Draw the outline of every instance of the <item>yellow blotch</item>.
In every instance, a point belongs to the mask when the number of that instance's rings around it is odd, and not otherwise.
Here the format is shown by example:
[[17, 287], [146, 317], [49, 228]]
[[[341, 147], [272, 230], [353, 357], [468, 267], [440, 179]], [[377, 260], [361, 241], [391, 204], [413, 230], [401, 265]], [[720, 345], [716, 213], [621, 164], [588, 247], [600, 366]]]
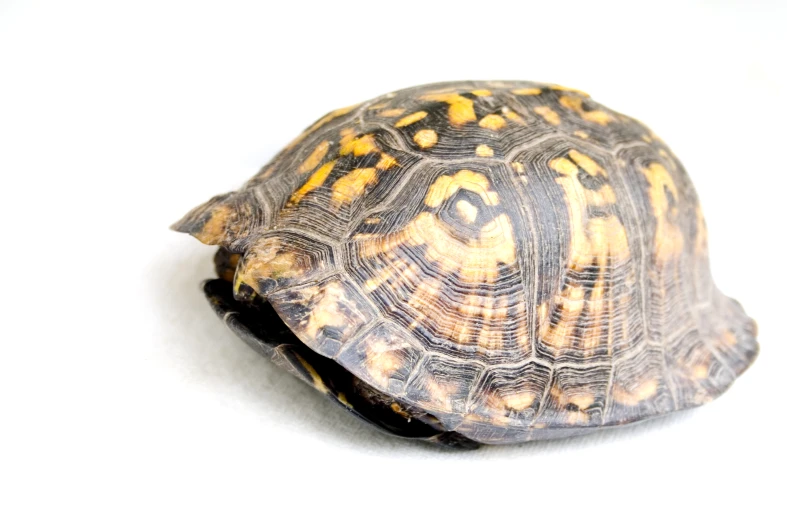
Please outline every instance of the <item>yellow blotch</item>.
[[493, 157], [494, 153], [493, 149], [487, 145], [483, 144], [476, 147], [475, 154], [480, 157]]
[[356, 156], [360, 156], [378, 152], [380, 151], [375, 142], [373, 136], [368, 134], [348, 139], [349, 133], [341, 140], [340, 155], [348, 155], [351, 153]]
[[543, 91], [539, 88], [522, 88], [518, 89], [515, 89], [510, 92], [516, 95], [531, 96], [540, 95]]
[[553, 110], [547, 106], [540, 106], [532, 109], [550, 125], [557, 126], [561, 124], [561, 119], [559, 115]]
[[607, 176], [606, 171], [591, 158], [590, 157], [572, 149], [568, 154], [572, 161], [574, 162], [592, 176], [596, 176], [600, 174], [605, 177]]
[[323, 184], [331, 172], [337, 161], [333, 160], [325, 164], [316, 171], [298, 190], [294, 192], [290, 199], [290, 203], [295, 204], [299, 203], [306, 195]]
[[313, 151], [305, 161], [300, 166], [298, 170], [299, 173], [305, 173], [312, 170], [318, 166], [325, 156], [331, 144], [327, 141], [323, 141], [315, 147]]
[[375, 168], [382, 170], [387, 170], [394, 166], [398, 164], [395, 158], [385, 153], [382, 153], [378, 162], [376, 163]]
[[507, 107], [503, 107], [502, 111], [505, 117], [509, 120], [518, 124], [526, 125], [525, 119], [518, 113], [512, 110]]
[[308, 320], [302, 334], [307, 338], [312, 341], [316, 339], [319, 332], [325, 327], [335, 327], [341, 329], [349, 325], [346, 318], [346, 313], [341, 309], [344, 305], [352, 310], [356, 309], [355, 305], [347, 299], [347, 295], [339, 282], [331, 282], [315, 293], [310, 295], [310, 301], [316, 298], [317, 302], [313, 304], [311, 311], [308, 315]]
[[391, 377], [402, 367], [403, 363], [402, 357], [394, 351], [390, 350], [389, 346], [383, 342], [378, 342], [369, 345], [366, 349], [366, 356], [365, 365], [368, 372], [374, 381], [383, 387], [387, 387]]
[[448, 112], [448, 118], [451, 123], [456, 126], [461, 126], [468, 122], [476, 120], [473, 101], [470, 99], [455, 93], [449, 93], [447, 94], [428, 94], [420, 98], [424, 100], [431, 101], [445, 102], [449, 105]]
[[437, 134], [434, 130], [430, 129], [422, 129], [415, 134], [413, 138], [414, 142], [421, 148], [425, 149], [430, 148], [436, 144], [438, 140]]
[[479, 122], [479, 126], [482, 128], [498, 131], [506, 126], [506, 122], [504, 118], [499, 115], [495, 114], [490, 114], [482, 118]]
[[534, 402], [536, 397], [533, 393], [527, 392], [519, 393], [500, 397], [505, 407], [517, 411], [521, 411], [530, 407]]
[[557, 388], [553, 388], [550, 393], [557, 402], [559, 407], [566, 408], [571, 404], [578, 410], [568, 411], [566, 420], [569, 424], [584, 423], [588, 421], [589, 417], [586, 410], [595, 403], [595, 398], [593, 394], [589, 393], [573, 393], [568, 395]]
[[403, 114], [406, 111], [402, 108], [394, 108], [392, 109], [387, 109], [380, 112], [379, 115], [383, 117], [397, 117]]
[[696, 379], [704, 379], [708, 377], [709, 371], [707, 366], [703, 365], [698, 365], [693, 368], [692, 372], [692, 376]]
[[615, 401], [627, 406], [636, 406], [642, 401], [647, 399], [655, 395], [658, 389], [658, 381], [654, 380], [649, 380], [644, 382], [631, 391], [628, 391], [618, 386], [614, 387], [612, 392], [612, 396]]
[[[602, 206], [615, 203], [616, 198], [611, 186], [607, 185], [598, 190], [587, 190], [580, 182], [578, 178], [579, 169], [576, 163], [566, 158], [556, 158], [549, 162], [550, 168], [564, 175], [555, 180], [564, 190], [569, 213], [571, 232], [569, 267], [576, 270], [581, 270], [595, 263], [603, 268], [614, 261], [630, 258], [626, 231], [616, 215], [588, 218], [587, 211], [588, 206]], [[605, 174], [604, 170], [590, 158], [572, 150], [568, 155], [581, 164], [584, 169], [589, 168], [597, 174]]]
[[407, 126], [419, 121], [425, 118], [429, 114], [425, 111], [419, 111], [414, 113], [413, 113], [406, 116], [397, 121], [394, 126], [398, 128]]
[[457, 211], [459, 215], [463, 221], [469, 224], [475, 222], [478, 212], [478, 208], [465, 200], [459, 200], [456, 205]]
[[516, 173], [520, 174], [520, 175], [525, 173], [525, 169], [524, 165], [520, 162], [515, 161], [515, 162], [510, 163]]
[[581, 130], [577, 130], [573, 132], [573, 136], [574, 135], [583, 139], [587, 139], [589, 136], [586, 131]]
[[433, 208], [438, 206], [452, 196], [460, 189], [465, 189], [480, 195], [487, 205], [497, 205], [499, 201], [498, 193], [489, 190], [490, 185], [487, 177], [482, 174], [474, 172], [470, 170], [460, 170], [452, 176], [448, 175], [442, 175], [431, 185], [423, 202], [428, 206]]
[[670, 174], [662, 164], [654, 162], [647, 167], [641, 168], [641, 172], [645, 175], [650, 185], [649, 194], [653, 215], [656, 220], [656, 227], [654, 239], [655, 256], [662, 263], [673, 259], [680, 255], [683, 247], [683, 235], [680, 229], [673, 221], [678, 215], [678, 207], [670, 207], [670, 202], [667, 196], [668, 191], [675, 201], [679, 201], [679, 193]]
[[350, 203], [365, 192], [367, 186], [377, 181], [376, 168], [361, 168], [353, 170], [336, 181], [332, 188], [332, 201], [334, 205], [341, 205]]
[[555, 84], [552, 84], [548, 87], [552, 90], [565, 91], [574, 93], [579, 95], [583, 97], [591, 97], [586, 92], [576, 89]]
[[610, 122], [615, 120], [613, 116], [602, 110], [596, 110], [586, 111], [583, 106], [583, 101], [581, 98], [574, 96], [561, 96], [559, 101], [562, 106], [579, 114], [583, 120], [605, 126]]
[[492, 92], [490, 90], [484, 89], [479, 89], [477, 90], [470, 91], [476, 96], [479, 97], [485, 97], [492, 96]]

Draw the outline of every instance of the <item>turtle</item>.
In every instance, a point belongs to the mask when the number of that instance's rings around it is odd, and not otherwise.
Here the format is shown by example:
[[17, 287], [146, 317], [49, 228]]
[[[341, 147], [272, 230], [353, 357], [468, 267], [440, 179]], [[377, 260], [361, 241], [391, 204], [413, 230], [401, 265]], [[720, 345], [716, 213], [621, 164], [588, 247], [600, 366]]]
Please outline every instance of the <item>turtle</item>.
[[328, 113], [301, 133], [239, 190], [219, 195], [187, 213], [173, 228], [219, 248], [214, 259], [218, 276], [202, 286], [211, 306], [245, 342], [355, 415], [394, 435], [460, 448], [567, 437], [625, 425], [704, 404], [722, 394], [758, 355], [756, 323], [714, 284], [709, 268], [706, 225], [698, 198], [685, 169], [665, 143], [640, 121], [605, 107], [581, 91], [553, 84], [524, 81], [457, 81], [411, 87]]

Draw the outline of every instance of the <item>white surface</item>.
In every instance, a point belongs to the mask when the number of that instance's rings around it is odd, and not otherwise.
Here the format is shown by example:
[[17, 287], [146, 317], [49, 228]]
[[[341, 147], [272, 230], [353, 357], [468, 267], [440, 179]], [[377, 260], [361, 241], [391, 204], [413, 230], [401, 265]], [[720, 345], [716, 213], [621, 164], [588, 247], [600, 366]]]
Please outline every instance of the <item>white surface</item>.
[[[256, 517], [365, 518], [562, 517], [784, 518], [785, 261], [785, 11], [783, 2], [626, 3], [518, 2], [322, 2], [319, 7], [283, 2], [72, 2], [0, 2], [0, 168], [4, 245], [0, 377], [0, 518], [233, 518]], [[761, 325], [761, 358], [721, 399], [695, 411], [627, 429], [573, 440], [452, 453], [392, 439], [369, 429], [260, 358], [221, 325], [201, 297], [199, 281], [212, 275], [211, 249], [167, 229], [181, 214], [214, 194], [236, 188], [297, 133], [328, 110], [419, 83], [462, 78], [543, 80], [582, 88], [604, 104], [645, 121], [671, 145], [694, 179], [709, 223], [713, 269], [721, 289], [740, 300]]]

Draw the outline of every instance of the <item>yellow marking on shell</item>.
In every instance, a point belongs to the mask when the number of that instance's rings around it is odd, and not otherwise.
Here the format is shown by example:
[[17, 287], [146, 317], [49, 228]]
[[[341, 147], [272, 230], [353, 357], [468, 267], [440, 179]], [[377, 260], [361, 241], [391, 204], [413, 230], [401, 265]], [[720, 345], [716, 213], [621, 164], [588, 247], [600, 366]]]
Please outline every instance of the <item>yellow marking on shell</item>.
[[648, 135], [647, 134], [643, 134], [642, 136], [642, 140], [647, 143], [652, 143], [653, 139]]
[[428, 116], [428, 112], [424, 111], [419, 111], [414, 113], [413, 113], [406, 116], [397, 121], [394, 126], [398, 128], [408, 126], [423, 119]]
[[[577, 328], [581, 326], [581, 341], [578, 347], [588, 356], [594, 355], [596, 349], [603, 344], [612, 345], [612, 330], [605, 330], [605, 325], [614, 310], [615, 299], [607, 298], [607, 288], [604, 274], [610, 266], [630, 259], [627, 232], [615, 214], [590, 217], [589, 208], [609, 206], [616, 202], [615, 192], [608, 183], [595, 190], [585, 188], [579, 180], [580, 167], [591, 175], [606, 177], [606, 171], [590, 157], [575, 150], [569, 150], [569, 158], [561, 157], [550, 160], [549, 167], [562, 175], [554, 180], [563, 190], [569, 216], [570, 239], [567, 268], [572, 271], [581, 272], [594, 265], [597, 270], [596, 281], [588, 297], [585, 288], [570, 282], [552, 301], [550, 307], [539, 307], [539, 336], [543, 342], [558, 351], [570, 348], [577, 348]], [[558, 322], [550, 321], [549, 310], [554, 308], [561, 309]]]
[[591, 97], [586, 92], [576, 89], [555, 84], [550, 84], [549, 87], [552, 90], [571, 92], [579, 95], [583, 97]]
[[459, 268], [463, 277], [474, 277], [476, 272], [485, 280], [496, 278], [498, 263], [511, 264], [516, 260], [516, 250], [512, 227], [507, 215], [501, 214], [481, 229], [478, 238], [468, 240], [466, 245], [460, 240], [455, 238], [449, 225], [441, 221], [432, 213], [422, 212], [400, 232], [392, 235], [383, 249], [388, 249], [396, 244], [407, 243], [414, 246], [427, 245], [426, 259], [437, 262], [443, 262]]
[[606, 171], [590, 157], [573, 149], [568, 152], [569, 157], [580, 167], [584, 169], [589, 174], [594, 177], [600, 174], [605, 177], [607, 176]]
[[301, 277], [306, 271], [306, 267], [293, 252], [284, 250], [280, 240], [276, 238], [268, 238], [261, 242], [256, 243], [252, 249], [247, 253], [240, 267], [235, 274], [234, 287], [236, 293], [243, 284], [256, 289], [260, 279], [270, 279], [274, 280]]
[[525, 173], [525, 168], [524, 166], [521, 162], [515, 161], [511, 163], [511, 165], [515, 172], [521, 175]]
[[355, 308], [355, 305], [348, 301], [346, 293], [339, 282], [334, 281], [329, 283], [320, 289], [315, 291], [310, 295], [309, 302], [317, 300], [312, 306], [305, 325], [302, 331], [303, 335], [310, 341], [314, 341], [321, 330], [326, 327], [334, 327], [341, 328], [347, 325], [345, 315], [341, 308], [343, 304]]
[[438, 206], [452, 196], [460, 189], [465, 189], [479, 195], [484, 201], [486, 205], [497, 205], [499, 201], [498, 193], [489, 190], [490, 186], [489, 181], [485, 175], [468, 170], [460, 170], [453, 175], [442, 175], [430, 186], [424, 201], [426, 205], [433, 208]]
[[371, 225], [377, 224], [381, 222], [381, 218], [379, 217], [369, 217], [364, 220], [364, 223], [369, 224], [373, 224]]
[[438, 135], [434, 130], [430, 129], [422, 129], [415, 134], [413, 138], [414, 141], [420, 148], [425, 149], [430, 148], [436, 144], [438, 140]]
[[474, 104], [472, 100], [456, 93], [450, 93], [446, 94], [428, 94], [421, 97], [422, 100], [444, 102], [449, 105], [448, 112], [448, 118], [451, 124], [457, 126], [461, 126], [468, 122], [476, 120], [476, 115], [474, 111]]
[[681, 254], [683, 247], [683, 235], [679, 226], [673, 222], [678, 216], [678, 207], [671, 207], [667, 195], [668, 191], [674, 200], [678, 201], [680, 197], [676, 186], [670, 174], [664, 166], [657, 162], [653, 162], [649, 166], [641, 168], [641, 172], [645, 175], [650, 185], [649, 196], [654, 217], [656, 221], [656, 227], [654, 237], [655, 257], [661, 262], [667, 262], [676, 258]]
[[298, 169], [298, 173], [302, 174], [311, 171], [317, 167], [324, 158], [330, 147], [330, 143], [327, 141], [323, 141], [317, 145], [313, 151], [306, 160], [302, 163]]
[[494, 157], [494, 152], [492, 148], [485, 144], [481, 144], [476, 148], [475, 152], [476, 156], [483, 157]]
[[325, 164], [309, 177], [309, 179], [297, 190], [292, 195], [289, 202], [292, 204], [297, 204], [309, 193], [323, 184], [330, 174], [337, 161], [333, 160]]
[[430, 396], [430, 404], [437, 405], [445, 411], [450, 411], [452, 407], [453, 396], [458, 392], [458, 385], [454, 383], [446, 381], [439, 381], [433, 377], [428, 379], [426, 385], [426, 389]]
[[405, 109], [401, 108], [394, 108], [390, 109], [387, 109], [380, 112], [379, 115], [383, 117], [397, 117], [401, 115], [405, 112]]
[[547, 123], [551, 125], [556, 126], [560, 125], [561, 119], [559, 115], [553, 110], [547, 106], [538, 106], [533, 109], [536, 113], [544, 119]]
[[387, 387], [391, 378], [396, 372], [400, 370], [404, 363], [404, 359], [398, 352], [399, 349], [392, 349], [390, 345], [383, 340], [376, 340], [369, 343], [365, 349], [365, 358], [364, 365], [371, 378], [380, 386], [384, 388]]
[[226, 233], [227, 228], [232, 219], [236, 216], [230, 205], [221, 205], [211, 209], [210, 217], [208, 219], [199, 231], [192, 235], [203, 243], [209, 245], [215, 245], [222, 241]]
[[587, 413], [587, 409], [595, 403], [595, 398], [593, 394], [585, 392], [570, 393], [562, 391], [555, 387], [549, 392], [557, 402], [558, 407], [566, 409], [569, 405], [573, 405], [577, 409], [572, 411], [567, 411], [566, 416], [566, 422], [570, 424], [587, 423], [589, 419], [589, 415]]
[[367, 134], [349, 139], [350, 133], [344, 135], [341, 142], [340, 155], [348, 155], [352, 153], [353, 155], [358, 156], [366, 155], [380, 151], [372, 135]]
[[698, 379], [704, 379], [708, 377], [709, 371], [707, 366], [703, 365], [698, 365], [693, 368], [692, 373], [693, 378]]
[[602, 110], [592, 110], [588, 111], [584, 109], [582, 99], [575, 96], [561, 96], [559, 102], [562, 106], [578, 114], [583, 120], [605, 126], [609, 123], [616, 119], [610, 114]]
[[505, 407], [517, 411], [521, 411], [530, 407], [536, 399], [536, 395], [530, 392], [523, 392], [500, 397]]
[[456, 205], [457, 211], [460, 217], [466, 223], [470, 224], [475, 222], [478, 212], [478, 208], [472, 204], [465, 200], [459, 200]]
[[654, 396], [657, 392], [659, 386], [657, 380], [653, 379], [643, 382], [631, 391], [624, 389], [619, 386], [615, 386], [612, 391], [612, 396], [614, 400], [626, 406], [636, 406], [641, 402]]
[[495, 114], [488, 114], [479, 121], [479, 126], [483, 128], [496, 131], [506, 127], [506, 122], [504, 118], [499, 115]]
[[503, 107], [501, 110], [504, 116], [509, 120], [518, 124], [523, 125], [527, 124], [524, 118], [520, 114], [513, 110], [507, 107]]
[[573, 132], [573, 136], [574, 135], [583, 139], [588, 139], [589, 135], [588, 133], [582, 130], [577, 130]]
[[551, 160], [549, 164], [550, 168], [559, 173], [563, 175], [570, 176], [575, 176], [579, 173], [578, 166], [574, 162], [567, 158], [560, 157]]
[[380, 170], [387, 170], [394, 166], [398, 165], [398, 164], [395, 158], [385, 153], [381, 153], [380, 158], [374, 167]]
[[311, 134], [326, 124], [337, 118], [347, 114], [360, 105], [356, 104], [350, 106], [338, 109], [331, 112], [319, 120], [296, 138], [286, 147], [287, 150], [291, 149], [298, 144], [309, 135]]
[[[359, 234], [354, 237], [361, 258], [376, 258], [382, 263], [365, 283], [366, 291], [375, 291], [382, 285], [396, 291], [406, 291], [404, 299], [414, 314], [410, 322], [411, 329], [425, 324], [438, 330], [440, 335], [450, 341], [490, 349], [504, 349], [507, 345], [504, 330], [516, 328], [507, 315], [510, 306], [507, 299], [483, 294], [466, 294], [456, 301], [445, 301], [443, 279], [424, 276], [419, 264], [412, 261], [407, 251], [423, 247], [425, 260], [438, 266], [441, 272], [456, 274], [465, 286], [493, 283], [499, 275], [501, 263], [510, 266], [516, 264], [516, 243], [513, 226], [507, 214], [500, 214], [477, 230], [474, 237], [458, 234], [456, 228], [433, 213], [424, 211], [398, 231], [387, 234]], [[484, 175], [467, 170], [462, 170], [453, 175], [445, 175], [435, 180], [425, 197], [425, 205], [438, 208], [460, 189], [464, 188], [477, 193], [485, 204], [493, 206], [499, 203], [498, 193], [490, 190], [489, 181]], [[477, 217], [478, 208], [463, 200], [456, 203], [457, 215], [467, 223], [473, 223]], [[520, 316], [525, 319], [526, 308], [522, 304]], [[529, 345], [525, 326], [523, 345]]]
[[543, 91], [539, 88], [521, 88], [519, 89], [515, 89], [510, 92], [516, 95], [529, 96], [533, 96], [540, 95]]
[[329, 389], [327, 388], [318, 372], [305, 360], [299, 354], [295, 353], [295, 357], [297, 358], [299, 363], [307, 372], [312, 380], [314, 387], [320, 392], [325, 394], [329, 393]]
[[376, 168], [359, 168], [351, 171], [347, 174], [337, 180], [332, 187], [332, 203], [336, 206], [338, 206], [350, 203], [364, 193], [368, 185], [377, 181], [377, 172]]
[[492, 96], [493, 94], [490, 90], [486, 89], [479, 89], [471, 91], [471, 93], [478, 97], [485, 97]]

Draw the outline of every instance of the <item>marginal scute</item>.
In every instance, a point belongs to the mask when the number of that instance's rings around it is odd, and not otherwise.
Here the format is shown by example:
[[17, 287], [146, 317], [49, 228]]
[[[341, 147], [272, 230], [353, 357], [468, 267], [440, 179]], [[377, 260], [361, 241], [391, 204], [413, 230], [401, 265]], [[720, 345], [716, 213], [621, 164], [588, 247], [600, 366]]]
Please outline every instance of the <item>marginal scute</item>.
[[249, 296], [242, 288], [249, 287], [257, 294], [267, 296], [276, 291], [293, 285], [316, 280], [334, 269], [333, 253], [330, 246], [306, 239], [293, 233], [281, 233], [263, 236], [252, 243], [240, 262], [235, 274], [234, 285], [236, 298]]
[[423, 358], [423, 349], [415, 343], [407, 333], [399, 330], [391, 324], [384, 323], [372, 328], [369, 333], [353, 342], [343, 349], [336, 359], [345, 366], [353, 366], [358, 368], [360, 378], [373, 382], [375, 387], [392, 395], [399, 396], [403, 394], [407, 383], [418, 363]]
[[334, 357], [346, 343], [374, 318], [375, 312], [363, 295], [349, 283], [338, 277], [332, 277], [316, 283], [277, 291], [269, 296], [269, 300], [284, 321], [301, 340], [323, 356]]

